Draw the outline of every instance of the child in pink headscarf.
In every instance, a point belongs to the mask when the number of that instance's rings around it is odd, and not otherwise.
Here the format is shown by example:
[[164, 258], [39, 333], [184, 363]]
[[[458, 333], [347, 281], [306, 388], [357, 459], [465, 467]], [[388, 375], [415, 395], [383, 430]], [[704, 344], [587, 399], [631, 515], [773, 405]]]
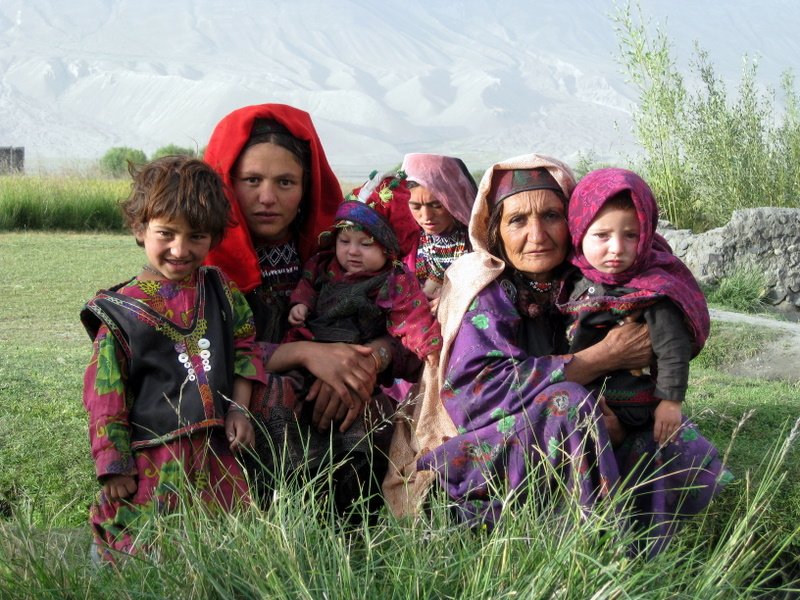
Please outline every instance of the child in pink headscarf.
[[687, 389], [689, 362], [702, 348], [709, 333], [709, 314], [704, 296], [688, 268], [672, 254], [665, 240], [656, 233], [658, 211], [653, 194], [646, 182], [633, 172], [616, 168], [607, 168], [588, 173], [576, 186], [569, 203], [568, 218], [573, 247], [572, 262], [584, 275], [574, 286], [568, 298], [562, 293], [558, 308], [572, 319], [567, 333], [573, 352], [586, 348], [604, 337], [608, 329], [626, 318], [642, 315], [648, 324], [656, 362], [649, 373], [616, 372], [588, 387], [598, 392], [628, 431], [653, 427], [654, 439], [660, 444], [668, 443], [681, 427], [683, 420], [681, 405]]

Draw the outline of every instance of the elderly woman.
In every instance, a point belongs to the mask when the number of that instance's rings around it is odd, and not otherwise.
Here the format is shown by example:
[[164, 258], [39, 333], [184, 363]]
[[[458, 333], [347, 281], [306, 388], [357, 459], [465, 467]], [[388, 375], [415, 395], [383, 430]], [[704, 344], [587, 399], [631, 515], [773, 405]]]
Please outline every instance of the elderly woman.
[[[244, 107], [230, 113], [215, 128], [203, 158], [221, 175], [227, 187], [234, 218], [222, 242], [209, 253], [208, 262], [224, 269], [246, 294], [256, 318], [257, 339], [261, 342], [266, 368], [269, 372], [267, 386], [256, 389], [250, 407], [256, 422], [258, 459], [251, 467], [265, 497], [269, 495], [270, 474], [277, 471], [275, 460], [288, 474], [306, 468], [312, 475], [326, 464], [337, 464], [347, 456], [347, 463], [334, 473], [336, 504], [344, 512], [375, 474], [381, 477], [380, 453], [373, 450], [388, 443], [389, 428], [375, 436], [369, 435], [370, 424], [363, 418], [379, 372], [387, 384], [393, 379], [390, 364], [402, 373], [401, 357], [390, 337], [377, 339], [366, 345], [301, 341], [280, 344], [288, 327], [289, 297], [300, 279], [302, 264], [316, 251], [318, 236], [332, 225], [336, 209], [343, 199], [340, 185], [328, 163], [320, 140], [308, 113], [279, 103]], [[317, 378], [307, 395], [299, 397], [299, 381], [289, 373], [302, 367]]]
[[[650, 522], [664, 526], [656, 534], [666, 536], [676, 514], [690, 514], [707, 505], [726, 473], [712, 446], [689, 424], [684, 438], [659, 449], [650, 435], [625, 440], [616, 456], [610, 438], [623, 433], [615, 416], [581, 386], [614, 369], [644, 367], [650, 360], [649, 340], [643, 326], [631, 322], [614, 329], [605, 340], [576, 354], [566, 354], [563, 322], [553, 302], [569, 271], [564, 265], [570, 243], [565, 210], [575, 182], [569, 168], [557, 160], [537, 155], [526, 155], [495, 164], [482, 178], [469, 226], [474, 252], [459, 259], [447, 272], [438, 314], [444, 336], [439, 371], [425, 370], [424, 396], [415, 409], [416, 432], [400, 427], [395, 433], [391, 455], [392, 467], [384, 487], [393, 510], [400, 514], [415, 511], [428, 486], [436, 482], [452, 497], [463, 520], [494, 525], [503, 507], [502, 489], [509, 488], [522, 500], [531, 471], [547, 461], [555, 468], [541, 473], [558, 473], [586, 507], [607, 493], [636, 466], [636, 458], [648, 453], [653, 459], [648, 468], [661, 468], [659, 475], [637, 498], [637, 509]], [[685, 499], [687, 484], [696, 487]]]
[[424, 292], [431, 302], [431, 308], [435, 311], [444, 278], [444, 272], [457, 258], [471, 250], [467, 228], [471, 210], [477, 190], [475, 182], [461, 159], [435, 154], [411, 153], [404, 156], [401, 169], [406, 174], [411, 196], [408, 202], [409, 209], [419, 228], [419, 234], [404, 262], [412, 272], [416, 273]]

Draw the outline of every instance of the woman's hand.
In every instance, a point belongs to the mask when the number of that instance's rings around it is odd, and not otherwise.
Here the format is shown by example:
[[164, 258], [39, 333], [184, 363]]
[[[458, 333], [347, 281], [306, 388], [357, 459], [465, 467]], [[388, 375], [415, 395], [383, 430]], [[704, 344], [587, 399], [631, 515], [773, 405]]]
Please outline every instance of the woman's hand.
[[597, 345], [603, 345], [610, 362], [610, 370], [627, 369], [639, 369], [647, 367], [652, 363], [654, 357], [647, 324], [627, 321], [619, 326], [611, 329], [603, 340]]
[[[316, 378], [329, 387], [337, 398], [351, 408], [359, 401], [363, 406], [369, 402], [377, 379], [375, 360], [372, 357], [372, 349], [367, 346], [338, 343], [310, 343], [304, 357], [303, 364]], [[313, 385], [306, 399], [315, 401], [321, 389], [321, 385]]]
[[137, 483], [134, 477], [126, 475], [112, 475], [104, 479], [102, 486], [103, 493], [110, 500], [121, 500], [132, 496], [137, 490]]
[[351, 395], [351, 399], [355, 398], [355, 402], [347, 403], [328, 385], [319, 380], [315, 380], [307, 397], [308, 401], [313, 395], [314, 407], [312, 418], [312, 424], [320, 431], [327, 431], [333, 422], [340, 422], [339, 431], [346, 432], [362, 413], [366, 404], [362, 403], [356, 395]]
[[634, 369], [643, 368], [650, 365], [654, 358], [648, 329], [646, 323], [626, 322], [611, 329], [603, 340], [592, 346], [574, 354], [572, 359], [565, 367], [565, 376], [567, 380], [584, 385], [607, 373], [621, 369]]

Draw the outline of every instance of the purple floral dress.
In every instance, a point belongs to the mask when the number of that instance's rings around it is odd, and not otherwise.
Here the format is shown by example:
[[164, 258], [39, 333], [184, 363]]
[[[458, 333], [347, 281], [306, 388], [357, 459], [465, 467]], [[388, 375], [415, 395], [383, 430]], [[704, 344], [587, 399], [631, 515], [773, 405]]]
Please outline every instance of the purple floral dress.
[[552, 341], [525, 339], [545, 334], [546, 328], [530, 327], [530, 319], [521, 317], [512, 298], [514, 291], [507, 280], [498, 280], [480, 291], [463, 317], [451, 351], [440, 396], [459, 433], [418, 460], [418, 468], [437, 470], [439, 483], [455, 502], [464, 520], [494, 525], [504, 505], [504, 490], [514, 490], [522, 500], [530, 472], [548, 462], [555, 470], [541, 470], [542, 475], [556, 473], [587, 508], [611, 493], [620, 480], [630, 486], [647, 477], [648, 481], [635, 496], [634, 518], [646, 526], [655, 526], [656, 549], [669, 539], [676, 517], [694, 514], [703, 509], [731, 477], [712, 446], [687, 420], [678, 440], [659, 449], [650, 433], [629, 437], [618, 450], [613, 450], [595, 398], [579, 385], [564, 381], [564, 367], [571, 356], [531, 356], [525, 348], [547, 345]]

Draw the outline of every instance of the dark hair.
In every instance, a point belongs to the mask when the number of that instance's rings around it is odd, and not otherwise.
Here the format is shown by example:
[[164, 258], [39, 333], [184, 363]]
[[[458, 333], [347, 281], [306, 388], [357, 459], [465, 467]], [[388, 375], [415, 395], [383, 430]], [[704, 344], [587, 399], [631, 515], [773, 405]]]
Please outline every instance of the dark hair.
[[508, 265], [508, 260], [504, 250], [504, 246], [499, 231], [503, 213], [503, 207], [504, 203], [501, 202], [492, 207], [487, 226], [487, 248], [491, 254], [498, 257]]
[[219, 243], [230, 220], [230, 207], [224, 192], [223, 182], [217, 173], [205, 162], [185, 156], [165, 156], [142, 166], [137, 166], [129, 162], [128, 168], [133, 180], [130, 195], [120, 205], [126, 225], [136, 232], [145, 226], [151, 219], [158, 218], [173, 219], [183, 217], [193, 229], [211, 234], [213, 244]]
[[472, 186], [473, 194], [477, 193], [478, 186], [473, 175], [469, 171], [465, 163], [461, 159], [455, 158], [456, 162], [459, 168], [459, 169]]
[[611, 208], [621, 210], [636, 210], [629, 190], [624, 190], [612, 196], [605, 201], [602, 206], [601, 209]]

